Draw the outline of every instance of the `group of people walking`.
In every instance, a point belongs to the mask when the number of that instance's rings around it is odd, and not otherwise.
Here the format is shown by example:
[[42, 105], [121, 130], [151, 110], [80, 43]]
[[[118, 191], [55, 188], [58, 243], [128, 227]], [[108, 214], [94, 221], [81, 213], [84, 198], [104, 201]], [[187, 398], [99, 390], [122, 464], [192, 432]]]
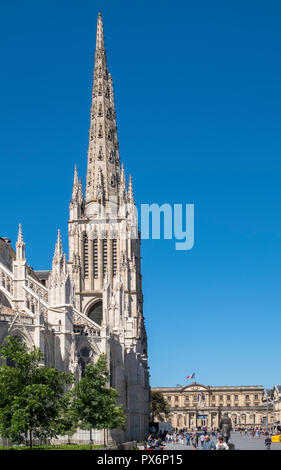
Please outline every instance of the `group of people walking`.
[[[151, 434], [147, 440], [147, 444], [146, 448], [153, 449], [164, 449], [167, 443], [178, 444], [189, 446], [191, 446], [192, 450], [196, 450], [201, 447], [203, 451], [204, 450], [229, 450], [229, 445], [225, 442], [224, 438], [220, 435], [219, 430], [212, 430], [208, 433], [205, 429], [201, 434], [196, 431], [190, 432], [184, 429], [184, 430], [175, 431], [172, 433], [159, 433], [158, 438], [153, 438]], [[217, 442], [216, 445], [212, 438], [216, 438]]]
[[[178, 444], [187, 446], [194, 450], [200, 449], [205, 450], [231, 450], [234, 446], [228, 443], [229, 434], [223, 429], [212, 428], [210, 429], [204, 428], [199, 431], [195, 428], [191, 431], [185, 428], [179, 430], [175, 430], [172, 432], [160, 432], [154, 437], [151, 435], [147, 438], [146, 449], [151, 449], [160, 450], [165, 449], [166, 444], [172, 444], [176, 445]], [[234, 431], [239, 431], [241, 436], [249, 436], [251, 439], [264, 437], [266, 449], [270, 451], [272, 440], [271, 438], [273, 434], [272, 430], [259, 428], [250, 427], [248, 428], [234, 428]]]

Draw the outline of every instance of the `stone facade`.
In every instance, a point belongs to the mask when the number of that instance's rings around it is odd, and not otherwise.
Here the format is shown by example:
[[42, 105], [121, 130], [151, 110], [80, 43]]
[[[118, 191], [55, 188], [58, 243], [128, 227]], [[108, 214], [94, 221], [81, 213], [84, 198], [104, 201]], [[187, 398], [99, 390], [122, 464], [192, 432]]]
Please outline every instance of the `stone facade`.
[[[224, 386], [220, 387], [212, 386], [206, 386], [195, 382], [184, 387], [166, 388], [152, 388], [152, 391], [161, 392], [168, 403], [171, 410], [170, 416], [168, 420], [174, 428], [191, 428], [205, 426], [218, 428], [221, 416], [227, 412], [232, 421], [233, 425], [243, 427], [265, 425], [267, 416], [267, 406], [264, 400], [264, 390], [263, 386]], [[273, 419], [272, 406], [269, 406], [269, 424]]]
[[273, 385], [275, 386], [271, 389], [266, 390], [265, 396], [264, 400], [268, 407], [273, 409], [272, 410], [272, 418], [271, 422], [281, 430], [281, 385]]
[[112, 80], [107, 68], [102, 19], [99, 14], [97, 25], [97, 31], [88, 156], [88, 163], [85, 193], [75, 166], [72, 196], [69, 208], [68, 236], [69, 246], [69, 260], [63, 252], [61, 237], [59, 232], [51, 270], [34, 271], [28, 265], [25, 255], [25, 246], [20, 225], [15, 252], [7, 238], [0, 238], [0, 342], [8, 335], [19, 336], [29, 347], [38, 346], [45, 355], [46, 364], [64, 371], [72, 371], [78, 381], [88, 362], [95, 362], [101, 353], [106, 353], [111, 374], [111, 385], [119, 391], [119, 404], [123, 405], [127, 417], [125, 434], [120, 431], [113, 431], [110, 436], [117, 441], [143, 439], [148, 430], [149, 412], [149, 378], [147, 358], [147, 340], [144, 322], [141, 267], [140, 243], [131, 175], [127, 186], [124, 168], [120, 163]]

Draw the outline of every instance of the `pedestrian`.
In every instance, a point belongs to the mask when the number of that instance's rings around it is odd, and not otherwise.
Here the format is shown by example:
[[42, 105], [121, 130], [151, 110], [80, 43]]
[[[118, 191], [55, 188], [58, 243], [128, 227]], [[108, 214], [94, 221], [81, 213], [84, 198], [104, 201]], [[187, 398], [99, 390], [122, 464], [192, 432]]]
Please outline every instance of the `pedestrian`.
[[202, 434], [201, 433], [200, 439], [201, 443], [201, 447], [203, 447], [203, 446], [205, 439], [204, 435]]
[[221, 437], [218, 439], [218, 443], [216, 445], [216, 450], [229, 450], [229, 447], [227, 443], [225, 441], [224, 443], [223, 437]]
[[266, 437], [265, 442], [266, 450], [270, 450], [271, 442], [272, 442], [270, 437]]
[[162, 440], [160, 436], [155, 442], [154, 447], [155, 450], [163, 450], [165, 449], [165, 445], [162, 442]]
[[208, 434], [205, 437], [202, 450], [215, 450], [216, 448], [216, 446], [214, 442], [210, 438]]
[[192, 434], [191, 438], [192, 450], [196, 450], [197, 448], [196, 435], [194, 434]]

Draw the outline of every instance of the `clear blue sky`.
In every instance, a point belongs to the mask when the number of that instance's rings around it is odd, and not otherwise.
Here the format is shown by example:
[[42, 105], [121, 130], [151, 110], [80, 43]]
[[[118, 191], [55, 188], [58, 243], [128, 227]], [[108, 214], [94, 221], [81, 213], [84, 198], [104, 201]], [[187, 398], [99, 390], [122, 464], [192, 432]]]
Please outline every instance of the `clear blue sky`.
[[97, 14], [100, 9], [103, 14], [109, 66], [114, 78], [121, 158], [124, 162], [127, 173], [132, 172], [137, 203], [195, 203], [195, 246], [190, 252], [174, 251], [174, 241], [142, 241], [144, 310], [148, 332], [152, 386], [172, 386], [186, 383], [185, 376], [195, 371], [197, 382], [213, 385], [263, 384], [268, 387], [281, 382], [280, 370], [281, 350], [281, 154], [281, 60], [281, 1], [189, 1], [143, 0], [131, 1], [15, 0], [2, 3], [0, 25], [1, 57], [0, 93], [1, 97], [1, 183], [0, 187], [1, 207], [0, 233], [15, 242], [18, 222], [22, 222], [29, 263], [36, 269], [50, 268], [58, 226], [62, 229], [65, 251], [67, 247], [68, 202], [71, 196], [74, 163], [85, 178], [93, 63]]

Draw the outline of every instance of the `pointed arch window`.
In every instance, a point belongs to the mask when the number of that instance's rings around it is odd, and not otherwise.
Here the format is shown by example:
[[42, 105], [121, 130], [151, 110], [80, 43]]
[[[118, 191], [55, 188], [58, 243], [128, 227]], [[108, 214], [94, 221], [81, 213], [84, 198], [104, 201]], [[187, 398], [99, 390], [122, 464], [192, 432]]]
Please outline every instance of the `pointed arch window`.
[[114, 187], [115, 185], [115, 178], [113, 174], [111, 177], [110, 183], [111, 181], [111, 186]]
[[98, 116], [101, 117], [103, 116], [103, 113], [102, 106], [100, 103], [99, 107]]
[[93, 272], [95, 280], [97, 277], [98, 279], [98, 240], [95, 238], [93, 241]]
[[103, 241], [103, 276], [104, 278], [106, 273], [107, 267], [108, 256], [107, 245], [107, 241], [105, 238]]
[[112, 262], [113, 276], [116, 277], [117, 273], [117, 241], [118, 240], [114, 239], [112, 241]]
[[109, 162], [112, 163], [114, 162], [113, 152], [111, 151], [110, 150], [109, 158]]
[[104, 159], [103, 158], [102, 146], [99, 147], [98, 159], [100, 160]]
[[83, 241], [83, 254], [84, 272], [84, 277], [87, 278], [88, 278], [89, 271], [88, 254], [88, 238], [86, 234], [84, 234]]
[[85, 375], [85, 370], [86, 366], [90, 361], [90, 349], [87, 347], [83, 347], [78, 354], [78, 361], [81, 371], [81, 376], [84, 377]]
[[102, 311], [102, 301], [98, 301], [91, 307], [88, 313], [88, 317], [93, 321], [99, 325], [103, 324], [102, 323], [103, 314]]
[[103, 137], [102, 126], [100, 125], [98, 133], [98, 138], [102, 138]]

